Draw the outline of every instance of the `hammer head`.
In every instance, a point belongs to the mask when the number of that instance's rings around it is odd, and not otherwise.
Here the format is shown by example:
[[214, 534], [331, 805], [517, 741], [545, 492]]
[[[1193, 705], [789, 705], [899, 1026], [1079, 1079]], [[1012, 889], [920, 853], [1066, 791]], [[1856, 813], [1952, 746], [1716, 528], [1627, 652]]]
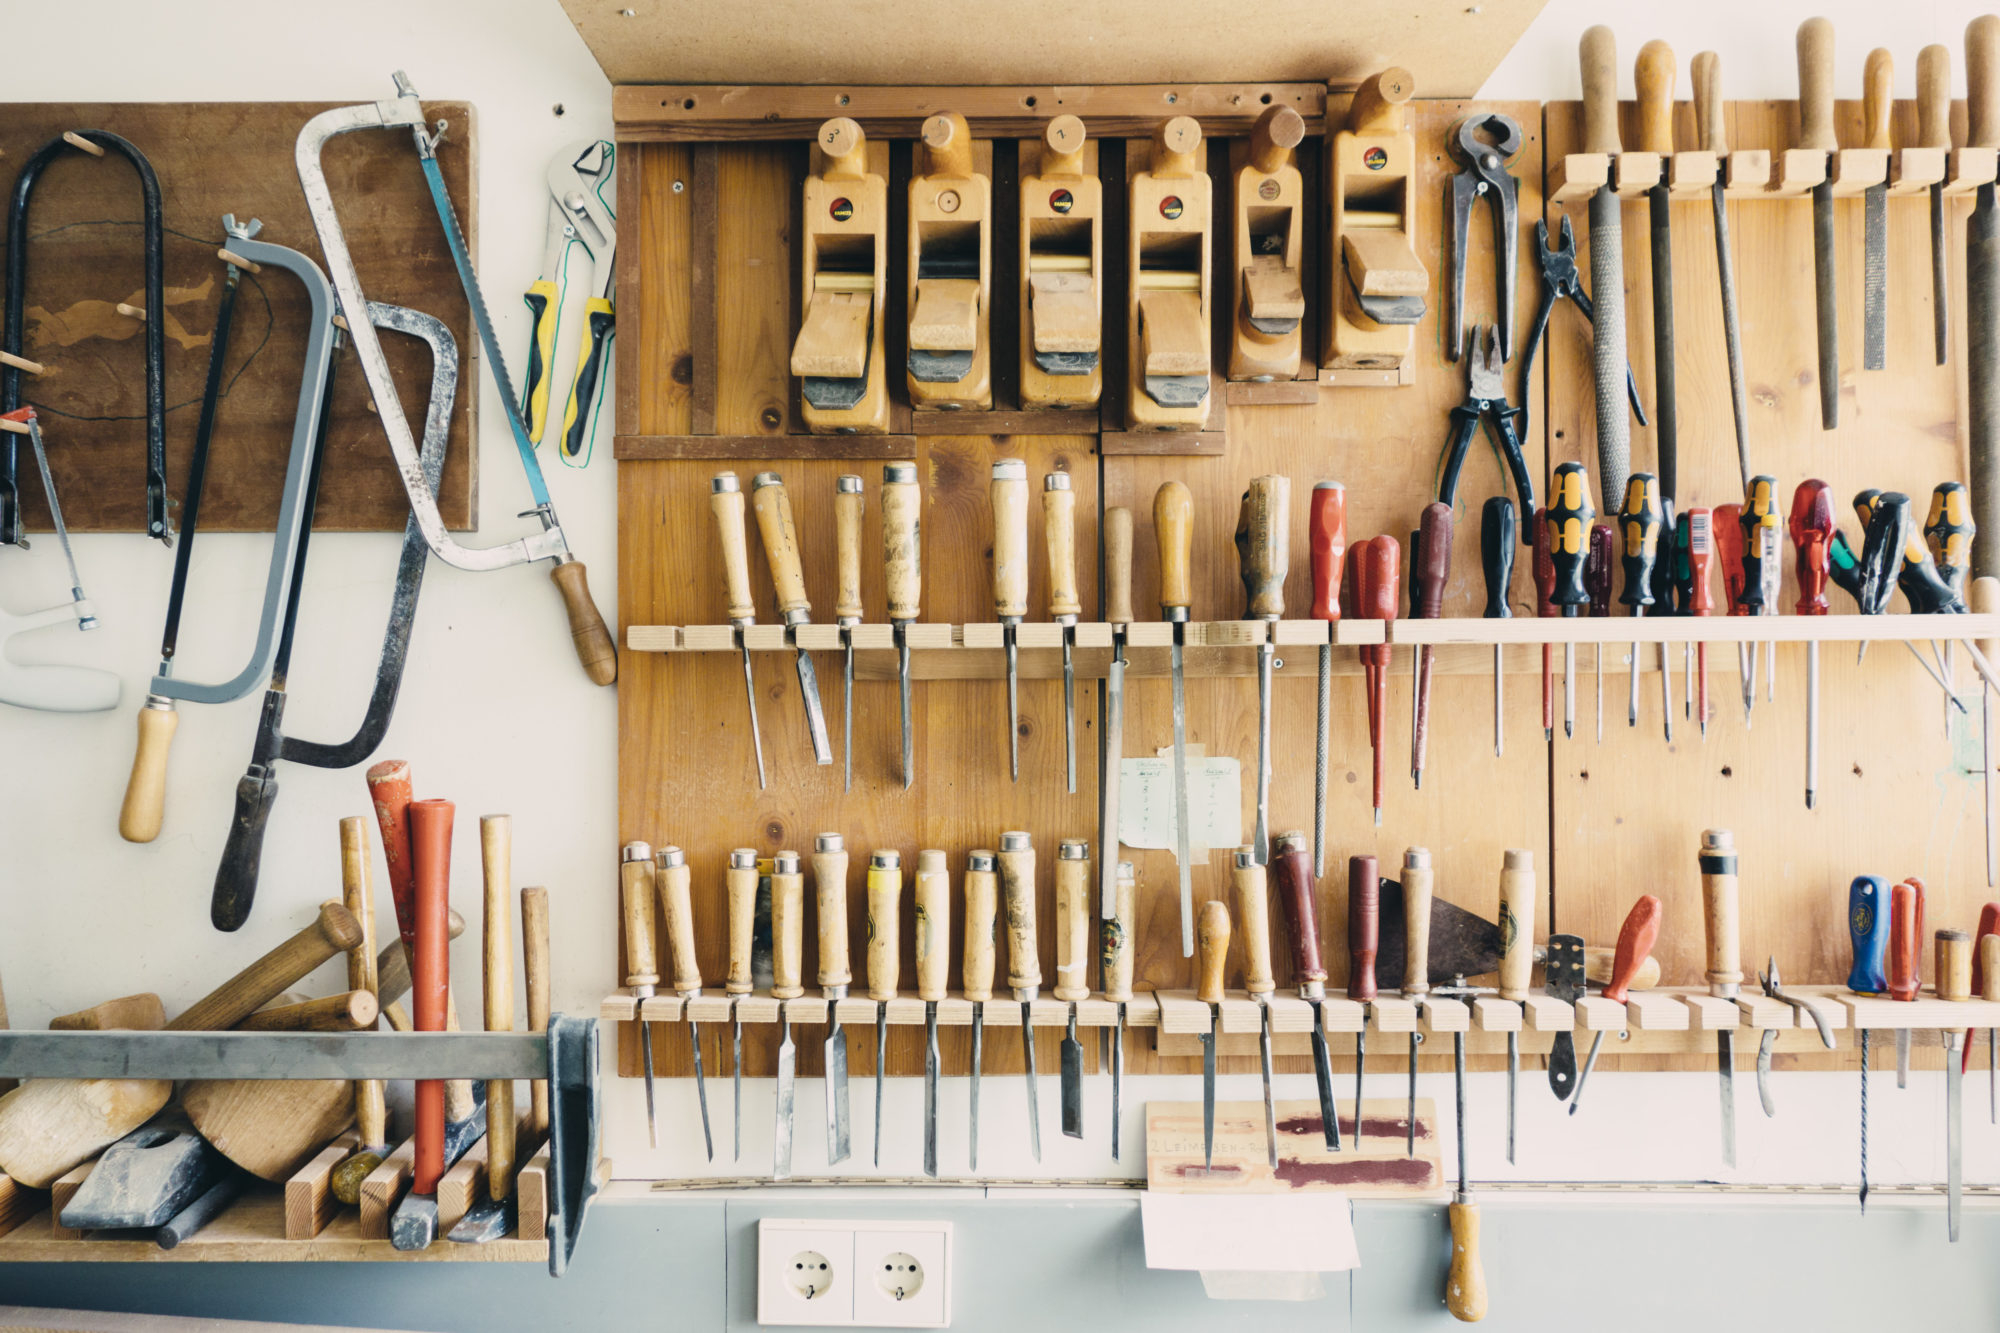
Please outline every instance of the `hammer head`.
[[83, 1230], [159, 1227], [170, 1220], [219, 1179], [228, 1163], [192, 1127], [168, 1119], [151, 1122], [109, 1146], [60, 1215], [62, 1226]]

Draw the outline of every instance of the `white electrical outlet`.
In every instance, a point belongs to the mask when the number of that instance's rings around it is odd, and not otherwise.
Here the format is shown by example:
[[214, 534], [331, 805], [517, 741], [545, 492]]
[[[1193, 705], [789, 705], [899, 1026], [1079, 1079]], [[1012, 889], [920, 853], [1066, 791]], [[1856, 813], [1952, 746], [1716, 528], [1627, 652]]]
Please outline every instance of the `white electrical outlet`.
[[951, 1222], [792, 1220], [766, 1218], [759, 1221], [758, 1288], [758, 1324], [765, 1326], [838, 1326], [876, 1328], [941, 1328], [950, 1326], [950, 1278]]

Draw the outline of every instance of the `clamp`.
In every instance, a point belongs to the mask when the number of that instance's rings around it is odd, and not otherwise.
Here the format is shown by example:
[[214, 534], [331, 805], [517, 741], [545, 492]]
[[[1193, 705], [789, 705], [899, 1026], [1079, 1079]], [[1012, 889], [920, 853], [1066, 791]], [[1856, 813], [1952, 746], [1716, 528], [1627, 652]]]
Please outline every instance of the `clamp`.
[[[1453, 504], [1459, 475], [1471, 441], [1482, 419], [1491, 419], [1503, 458], [1517, 488], [1522, 514], [1530, 516], [1536, 513], [1532, 480], [1526, 466], [1518, 425], [1527, 413], [1506, 400], [1504, 385], [1505, 358], [1501, 350], [1501, 331], [1496, 327], [1474, 326], [1468, 365], [1468, 395], [1450, 411], [1453, 428], [1447, 448], [1437, 499], [1448, 506]], [[1530, 522], [1520, 525], [1524, 544], [1532, 544], [1536, 524]]]
[[[1523, 385], [1529, 384], [1536, 348], [1543, 339], [1553, 308], [1559, 299], [1567, 298], [1575, 303], [1588, 321], [1595, 323], [1594, 304], [1583, 288], [1576, 262], [1576, 242], [1569, 218], [1566, 214], [1561, 220], [1559, 232], [1560, 244], [1556, 247], [1549, 246], [1546, 220], [1536, 223], [1536, 253], [1542, 287], [1540, 301], [1530, 332], [1523, 363]], [[1634, 415], [1641, 426], [1649, 425], [1629, 362], [1626, 368], [1627, 389]], [[1520, 425], [1525, 430], [1525, 414]]]
[[604, 355], [615, 330], [614, 304], [616, 229], [614, 193], [616, 145], [606, 140], [583, 140], [567, 145], [550, 163], [546, 177], [549, 195], [545, 252], [540, 274], [523, 296], [535, 322], [521, 407], [532, 440], [539, 444], [545, 434], [557, 336], [563, 304], [565, 273], [572, 246], [581, 247], [592, 263], [582, 342], [563, 418], [560, 455], [565, 462], [589, 461], [585, 448], [592, 406], [603, 377]]
[[1454, 127], [1447, 144], [1454, 157], [1465, 164], [1450, 180], [1451, 223], [1450, 248], [1451, 337], [1445, 345], [1449, 360], [1457, 361], [1464, 351], [1466, 266], [1470, 213], [1481, 197], [1488, 198], [1494, 229], [1494, 248], [1500, 356], [1503, 362], [1511, 357], [1515, 321], [1518, 242], [1518, 182], [1505, 168], [1522, 147], [1521, 125], [1506, 114], [1492, 113], [1463, 119]]
[[[1775, 957], [1771, 956], [1764, 971], [1758, 973], [1758, 979], [1765, 995], [1789, 1006], [1796, 1017], [1810, 1018], [1826, 1048], [1832, 1050], [1836, 1044], [1824, 1016], [1812, 1005], [1783, 991]], [[1775, 1114], [1774, 1102], [1769, 1089], [1769, 1076], [1772, 1065], [1771, 1057], [1777, 1029], [1765, 1028], [1762, 1035], [1756, 1065], [1759, 1095], [1763, 1110], [1768, 1117]]]

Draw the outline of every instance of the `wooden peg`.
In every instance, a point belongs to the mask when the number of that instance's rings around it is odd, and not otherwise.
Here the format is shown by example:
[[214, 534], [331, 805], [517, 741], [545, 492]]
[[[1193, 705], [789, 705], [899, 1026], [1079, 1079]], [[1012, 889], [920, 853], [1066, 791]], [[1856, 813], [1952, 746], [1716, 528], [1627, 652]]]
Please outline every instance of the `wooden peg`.
[[1199, 973], [1197, 1000], [1209, 1004], [1219, 1004], [1224, 997], [1224, 979], [1228, 948], [1231, 936], [1231, 922], [1227, 906], [1219, 900], [1210, 900], [1202, 904], [1198, 917]]
[[123, 302], [117, 302], [114, 307], [117, 313], [123, 316], [137, 320], [143, 323], [147, 318], [146, 312], [143, 308]]
[[0, 365], [38, 376], [46, 373], [46, 365], [0, 349]]
[[25, 421], [15, 420], [8, 417], [0, 417], [0, 433], [6, 433], [25, 437], [33, 434], [33, 428]]
[[64, 142], [75, 148], [95, 157], [102, 158], [106, 155], [105, 149], [93, 141], [74, 131], [65, 131], [61, 136]]
[[1937, 998], [1945, 1001], [1960, 1002], [1972, 999], [1972, 940], [1968, 933], [1952, 929], [1940, 929], [1935, 934], [1935, 986]]
[[1389, 67], [1365, 79], [1355, 93], [1348, 112], [1346, 131], [1358, 134], [1394, 134], [1407, 129], [1407, 117], [1404, 108], [1415, 92], [1414, 74], [1402, 67]]
[[[243, 257], [226, 248], [220, 248], [217, 252], [218, 257], [226, 263], [254, 274], [262, 272], [261, 265]], [[336, 316], [336, 322], [344, 323], [340, 318]]]

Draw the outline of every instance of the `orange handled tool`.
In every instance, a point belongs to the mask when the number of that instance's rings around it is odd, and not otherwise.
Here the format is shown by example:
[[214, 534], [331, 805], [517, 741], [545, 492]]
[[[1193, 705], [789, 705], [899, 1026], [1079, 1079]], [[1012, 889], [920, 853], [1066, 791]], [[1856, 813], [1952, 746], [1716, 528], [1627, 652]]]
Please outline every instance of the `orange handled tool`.
[[[449, 974], [449, 888], [451, 845], [455, 807], [450, 801], [433, 799], [411, 802], [408, 808], [409, 839], [415, 892], [414, 947], [412, 951], [412, 990], [413, 1024], [418, 1032], [445, 1032]], [[445, 1085], [440, 1079], [417, 1080], [415, 1091], [415, 1157], [411, 1189], [416, 1194], [434, 1194], [445, 1169]]]
[[[1660, 931], [1663, 909], [1662, 901], [1654, 895], [1642, 895], [1635, 903], [1621, 927], [1615, 950], [1610, 980], [1602, 992], [1603, 998], [1622, 1004], [1626, 1002], [1629, 990], [1652, 951]], [[1594, 1037], [1591, 1048], [1569, 1103], [1569, 1114], [1575, 1114], [1602, 1044], [1604, 1033], [1601, 1028]]]
[[[1400, 551], [1395, 539], [1380, 534], [1360, 544], [1355, 553], [1354, 578], [1355, 614], [1362, 618], [1394, 622], [1398, 606]], [[1380, 826], [1383, 786], [1383, 747], [1386, 712], [1386, 682], [1393, 649], [1386, 644], [1362, 646], [1359, 650], [1365, 673], [1373, 755], [1373, 794], [1374, 822]]]

